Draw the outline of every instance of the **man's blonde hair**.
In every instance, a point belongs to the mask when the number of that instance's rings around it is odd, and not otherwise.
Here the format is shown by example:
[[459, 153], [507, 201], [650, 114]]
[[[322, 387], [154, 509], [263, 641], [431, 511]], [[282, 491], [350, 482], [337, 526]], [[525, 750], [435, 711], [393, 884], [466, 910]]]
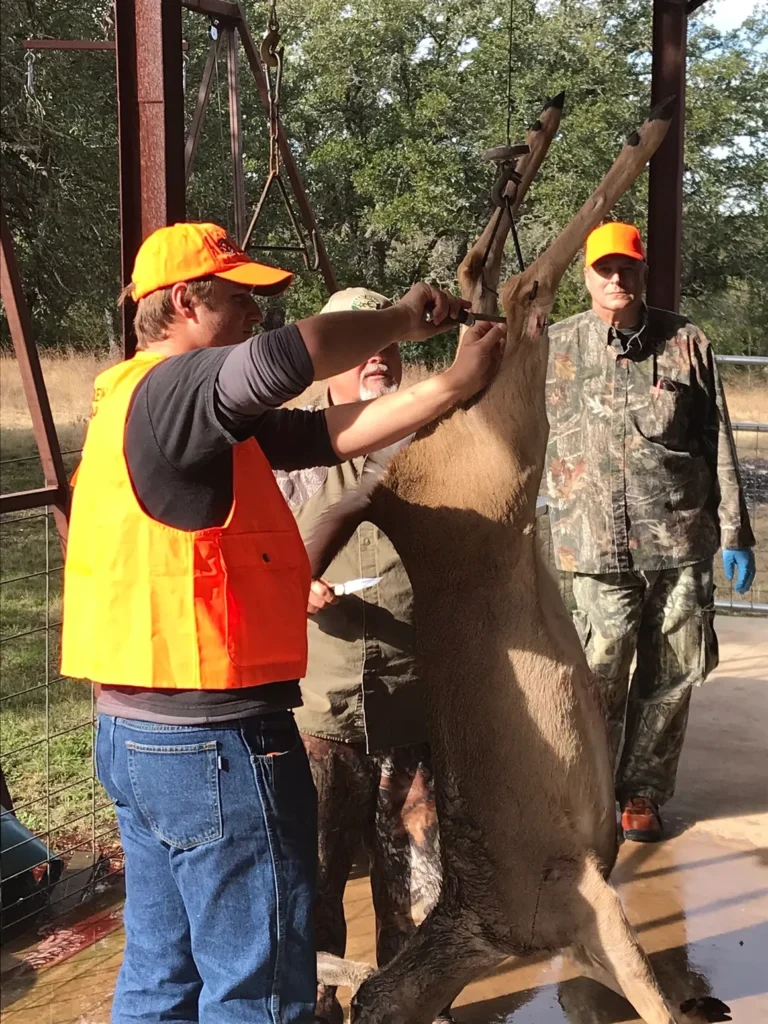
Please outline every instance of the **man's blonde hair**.
[[[172, 286], [158, 289], [140, 299], [137, 305], [134, 327], [137, 339], [137, 349], [146, 350], [151, 343], [164, 340], [168, 329], [175, 317], [171, 298]], [[195, 299], [204, 305], [209, 305], [214, 286], [215, 276], [211, 275], [185, 282], [188, 297]], [[131, 295], [133, 285], [129, 284], [121, 293], [117, 305], [122, 306]]]

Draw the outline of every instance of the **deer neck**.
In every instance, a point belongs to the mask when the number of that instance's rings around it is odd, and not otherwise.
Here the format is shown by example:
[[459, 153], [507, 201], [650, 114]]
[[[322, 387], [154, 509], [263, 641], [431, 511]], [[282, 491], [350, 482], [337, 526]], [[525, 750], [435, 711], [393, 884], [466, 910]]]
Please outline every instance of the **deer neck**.
[[[465, 520], [471, 529], [477, 530], [482, 520], [523, 530], [533, 525], [548, 433], [545, 404], [545, 379], [547, 359], [547, 339], [545, 330], [532, 338], [526, 331], [517, 343], [507, 343], [507, 351], [499, 374], [484, 394], [467, 408], [457, 409], [431, 428], [427, 428], [397, 460], [384, 484], [411, 507], [422, 506], [429, 509], [455, 509], [475, 514]], [[456, 516], [457, 529], [463, 520]]]

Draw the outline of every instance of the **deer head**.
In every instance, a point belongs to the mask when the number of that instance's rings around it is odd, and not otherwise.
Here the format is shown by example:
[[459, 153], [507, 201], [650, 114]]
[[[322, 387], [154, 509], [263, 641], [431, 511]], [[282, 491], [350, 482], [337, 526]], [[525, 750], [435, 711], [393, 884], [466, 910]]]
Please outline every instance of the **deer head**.
[[[482, 396], [419, 432], [411, 445], [398, 453], [387, 467], [364, 482], [359, 494], [350, 495], [318, 521], [306, 543], [315, 575], [320, 575], [364, 518], [376, 522], [390, 537], [412, 573], [408, 549], [418, 558], [418, 546], [424, 543], [403, 519], [403, 508], [412, 516], [417, 508], [472, 509], [488, 522], [513, 523], [529, 537], [543, 467], [548, 429], [545, 406], [545, 377], [548, 354], [547, 323], [561, 278], [591, 232], [639, 175], [667, 133], [675, 99], [670, 99], [653, 109], [639, 131], [633, 133], [595, 191], [547, 249], [525, 271], [508, 279], [500, 293], [508, 324], [505, 352], [497, 377]], [[485, 304], [497, 289], [502, 250], [495, 244], [493, 261], [477, 257], [485, 250], [492, 222], [464, 261], [460, 274], [463, 294]], [[559, 122], [560, 107], [549, 105], [542, 114], [541, 127], [529, 132], [530, 147], [523, 182], [532, 180]], [[453, 557], [450, 538], [443, 538], [446, 560]], [[508, 225], [497, 225], [498, 238], [505, 237]], [[524, 192], [521, 183], [516, 183], [518, 206]]]

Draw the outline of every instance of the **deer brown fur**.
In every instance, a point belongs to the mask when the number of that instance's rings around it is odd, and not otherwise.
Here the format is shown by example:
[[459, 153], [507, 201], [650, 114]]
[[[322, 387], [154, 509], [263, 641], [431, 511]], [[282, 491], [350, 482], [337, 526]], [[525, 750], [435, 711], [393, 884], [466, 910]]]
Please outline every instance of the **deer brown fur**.
[[[702, 1007], [674, 1009], [665, 1000], [608, 878], [617, 854], [614, 788], [605, 725], [582, 650], [554, 579], [540, 557], [535, 538], [536, 505], [548, 432], [544, 398], [547, 357], [547, 321], [560, 279], [587, 236], [639, 174], [667, 131], [669, 113], [656, 111], [630, 140], [584, 207], [533, 266], [506, 282], [501, 297], [509, 324], [500, 373], [481, 399], [420, 432], [413, 443], [394, 457], [380, 480], [365, 495], [343, 529], [322, 527], [308, 545], [317, 575], [362, 516], [380, 526], [393, 542], [409, 574], [415, 598], [415, 624], [435, 770], [444, 882], [437, 906], [397, 958], [359, 984], [371, 969], [350, 966], [349, 980], [359, 988], [352, 1004], [352, 1020], [361, 1024], [427, 1024], [472, 980], [508, 957], [568, 949], [585, 972], [624, 993], [647, 1024], [675, 1024], [710, 1019]], [[484, 266], [477, 253], [485, 251], [487, 237], [471, 250], [460, 271], [461, 291], [481, 308], [495, 302], [502, 247], [495, 243]], [[323, 955], [321, 976], [336, 984], [344, 975], [344, 961]], [[540, 120], [552, 137], [560, 111], [549, 107]], [[544, 146], [530, 153], [531, 164], [543, 157]]]

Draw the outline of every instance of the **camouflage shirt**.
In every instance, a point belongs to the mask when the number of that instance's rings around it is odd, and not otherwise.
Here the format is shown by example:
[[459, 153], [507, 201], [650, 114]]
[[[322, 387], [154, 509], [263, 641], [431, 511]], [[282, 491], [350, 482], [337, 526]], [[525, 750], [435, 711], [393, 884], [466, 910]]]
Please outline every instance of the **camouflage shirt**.
[[618, 335], [591, 310], [550, 327], [547, 402], [550, 425], [546, 470], [555, 560], [560, 570], [599, 574], [637, 569], [654, 570], [692, 564], [713, 556], [719, 547], [743, 548], [755, 545], [740, 481], [737, 456], [722, 386], [711, 345], [701, 331], [683, 316], [649, 307], [628, 358], [620, 353]]

